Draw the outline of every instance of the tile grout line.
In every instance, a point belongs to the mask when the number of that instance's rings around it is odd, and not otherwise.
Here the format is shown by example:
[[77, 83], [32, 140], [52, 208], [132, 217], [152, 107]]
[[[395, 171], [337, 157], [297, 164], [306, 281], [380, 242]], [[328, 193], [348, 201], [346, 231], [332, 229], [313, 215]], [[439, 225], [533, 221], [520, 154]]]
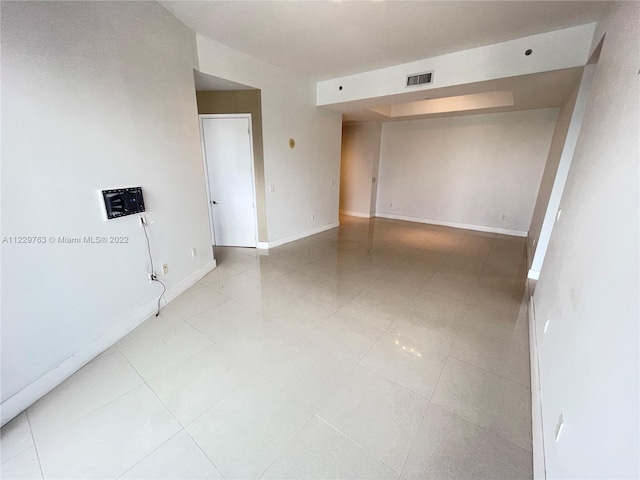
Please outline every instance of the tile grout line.
[[[385, 376], [371, 370], [364, 365], [359, 363], [348, 373], [347, 377], [358, 367], [363, 368], [373, 375], [391, 383], [400, 389], [408, 393], [416, 396], [426, 401], [427, 405], [422, 415], [420, 425], [426, 413], [427, 407], [431, 404], [430, 399], [399, 384]], [[340, 430], [329, 421], [318, 414], [318, 412], [322, 406], [313, 414], [322, 420], [343, 435], [355, 443], [377, 460], [398, 474], [399, 478], [403, 469], [416, 437], [415, 436], [404, 460], [401, 468], [397, 471], [378, 458], [375, 454], [364, 447], [357, 442], [348, 435]], [[417, 437], [418, 430], [417, 428], [415, 434]], [[346, 380], [346, 376], [342, 383]], [[372, 346], [370, 350], [374, 347]], [[327, 401], [331, 398], [329, 397]]]
[[[460, 331], [460, 327], [464, 326], [464, 323], [459, 323], [454, 340], [448, 352], [447, 357], [449, 357], [459, 361], [497, 376], [517, 385], [526, 386], [519, 383], [515, 381], [502, 376], [482, 367], [480, 367], [464, 360], [458, 358], [450, 354]], [[496, 239], [494, 237], [490, 251], [485, 260], [483, 264], [483, 268], [477, 282], [476, 287], [472, 296], [475, 295], [475, 291], [478, 289], [477, 285], [482, 277], [484, 270], [490, 256], [491, 252], [494, 248]], [[498, 336], [492, 335], [496, 338]], [[469, 308], [467, 305], [467, 310]]]
[[[12, 456], [7, 458], [5, 457], [0, 456], [0, 464], [4, 464], [22, 454], [29, 450], [33, 446], [28, 446], [23, 449], [19, 450], [18, 452], [14, 452]], [[6, 428], [9, 424], [15, 420], [24, 412], [26, 416], [26, 410], [25, 410], [21, 412], [8, 422], [2, 428]], [[33, 435], [31, 431], [32, 440], [35, 447], [35, 440], [33, 439]], [[0, 449], [0, 454], [3, 453]]]
[[[528, 450], [503, 437], [490, 429], [482, 426], [471, 420], [464, 417], [444, 406], [434, 402], [434, 404], [467, 421], [488, 432], [521, 449], [530, 453]], [[447, 356], [448, 359], [451, 358], [466, 364], [475, 368], [477, 368], [511, 383], [526, 388], [527, 387], [482, 368], [465, 361], [459, 359], [451, 355], [451, 351], [455, 343], [455, 338]], [[481, 277], [490, 256], [495, 247], [497, 237], [493, 239], [491, 250], [483, 264], [483, 268], [479, 277], [478, 282]], [[435, 392], [442, 376], [442, 371], [434, 390]], [[455, 337], [457, 338], [459, 331], [459, 327]], [[476, 289], [477, 291], [477, 284]]]
[[[263, 476], [275, 462], [279, 459], [286, 449], [313, 418], [316, 417], [328, 424], [344, 436], [355, 443], [366, 452], [372, 455], [377, 461], [377, 458], [367, 450], [352, 439], [338, 430], [332, 425], [318, 415], [318, 411], [322, 408], [352, 373], [360, 364], [361, 359], [370, 351], [377, 342], [375, 342], [369, 349], [355, 364], [349, 371], [340, 381], [332, 391], [330, 395], [328, 395], [325, 401], [315, 409], [313, 413], [301, 428], [293, 435], [291, 439], [276, 456], [274, 459], [259, 477], [260, 480]], [[387, 465], [381, 462], [390, 469]], [[326, 350], [330, 353], [332, 352]], [[391, 470], [395, 472], [392, 468]]]
[[398, 473], [398, 479], [401, 475], [418, 433], [419, 427], [416, 431], [410, 448], [399, 471], [397, 471], [389, 466], [381, 460], [380, 460], [371, 452], [345, 434], [319, 415], [317, 413], [345, 381], [348, 376], [359, 366], [376, 376], [390, 382], [405, 391], [424, 399], [428, 402], [427, 407], [423, 413], [422, 417], [423, 419], [431, 400], [399, 384], [385, 376], [371, 370], [361, 363], [363, 360], [392, 326], [397, 320], [400, 314], [398, 313], [382, 335], [371, 346], [364, 355], [363, 354], [356, 364], [343, 379], [329, 397], [328, 397], [326, 402], [317, 409], [315, 415], [330, 426], [360, 447], [378, 461], [392, 470], [393, 472]]
[[420, 421], [413, 437], [410, 447], [404, 460], [401, 468], [399, 473], [399, 477], [401, 477], [406, 467], [407, 462], [413, 450], [419, 433], [427, 413], [432, 404], [432, 403], [429, 399], [428, 403], [423, 413]]
[[[422, 418], [413, 438], [411, 446], [404, 461], [400, 473], [400, 477], [405, 469], [407, 461], [412, 452], [421, 427], [423, 423], [427, 413], [429, 407], [433, 404], [432, 399], [436, 391], [447, 363], [447, 361], [454, 346], [460, 330], [460, 324], [456, 324], [456, 331], [448, 351], [446, 355], [445, 361], [442, 366], [441, 370], [432, 392], [428, 399], [428, 403], [427, 407], [423, 413]], [[441, 264], [442, 265], [447, 260], [443, 260]]]
[[[449, 258], [453, 252], [448, 252], [440, 261], [435, 268], [431, 273], [428, 278], [424, 285], [422, 285], [416, 294], [406, 303], [405, 307], [411, 309], [411, 307], [409, 306], [418, 295], [427, 285], [431, 279], [435, 276], [442, 266]], [[420, 310], [415, 309], [419, 312]]]
[[315, 414], [312, 414], [298, 430], [294, 433], [289, 441], [282, 448], [275, 456], [271, 462], [257, 478], [262, 479], [265, 474], [277, 461], [284, 454], [285, 450], [289, 447], [302, 431], [309, 423], [315, 416]]
[[[217, 343], [214, 344], [232, 358], [241, 364], [271, 386], [284, 395], [301, 408], [305, 407], [300, 401], [281, 389], [281, 388], [252, 367], [241, 360], [234, 353], [227, 350], [221, 345]], [[185, 430], [196, 421], [226, 398], [242, 388], [242, 386], [238, 386], [234, 388], [226, 395], [207, 408], [200, 414], [184, 426]]]
[[[40, 441], [44, 441], [52, 438], [56, 436], [60, 433], [68, 429], [80, 421], [92, 415], [110, 405], [141, 386], [145, 383], [144, 379], [143, 379], [136, 370], [136, 373], [142, 381], [142, 383], [138, 384], [114, 398], [108, 402], [82, 416], [69, 424], [55, 433], [44, 436]], [[126, 357], [119, 349], [114, 352], [119, 354], [130, 364], [129, 360]], [[34, 445], [36, 444], [35, 437], [32, 431], [32, 436], [34, 441]], [[28, 409], [24, 411], [28, 414]]]
[[[232, 299], [223, 293], [208, 285], [201, 285], [201, 287], [209, 291], [211, 291], [225, 298], [226, 300], [216, 305], [214, 305], [203, 310], [195, 313], [179, 320], [171, 320], [167, 318], [163, 317], [164, 320], [171, 323], [185, 322], [189, 319], [206, 312]], [[177, 300], [186, 292], [180, 293], [180, 295], [170, 302], [164, 305], [163, 309]], [[140, 324], [144, 323], [155, 316], [155, 314], [153, 314]], [[200, 282], [196, 282], [193, 286], [198, 284]], [[162, 311], [159, 315], [162, 316]]]
[[[210, 289], [206, 286], [204, 287], [226, 298], [226, 300], [216, 305], [214, 305], [204, 310], [179, 320], [171, 319], [162, 316], [160, 312], [160, 317], [169, 324], [164, 332], [169, 330], [180, 324], [184, 324], [192, 328], [202, 335], [204, 335], [192, 326], [187, 320], [191, 319], [198, 315], [208, 312], [210, 310], [226, 303], [232, 299], [214, 289]], [[148, 321], [154, 318], [154, 315], [151, 315], [133, 330], [128, 333], [109, 348], [113, 348], [127, 358], [122, 351], [122, 347], [117, 347], [118, 343], [131, 333]], [[124, 348], [131, 347], [149, 339], [140, 339], [124, 346]], [[175, 300], [181, 297], [177, 296]], [[169, 304], [165, 304], [166, 308]], [[95, 358], [90, 361], [93, 362]], [[193, 285], [197, 285], [197, 283]]]
[[417, 396], [429, 402], [430, 402], [430, 398], [423, 395], [410, 389], [383, 375], [370, 369], [370, 368], [362, 364], [356, 365], [366, 370], [370, 373], [391, 383], [395, 386], [407, 392]]
[[[424, 421], [427, 412], [431, 405], [434, 404], [431, 400], [441, 381], [444, 369], [446, 366], [446, 360], [441, 370], [429, 399], [400, 385], [384, 376], [371, 371], [365, 366], [361, 364], [362, 360], [369, 354], [379, 342], [382, 337], [394, 324], [398, 319], [399, 315], [398, 313], [383, 332], [383, 334], [374, 341], [369, 348], [356, 362], [337, 384], [328, 397], [315, 411], [296, 433], [292, 437], [285, 447], [276, 455], [274, 460], [269, 465], [262, 473], [259, 477], [263, 477], [278, 459], [282, 458], [283, 453], [315, 416], [333, 429], [351, 441], [374, 458], [376, 457], [361, 445], [342, 432], [328, 421], [321, 417], [318, 413], [328, 401], [345, 382], [358, 366], [361, 366], [373, 374], [397, 386], [401, 389], [422, 398], [426, 399], [428, 403], [423, 413], [408, 451], [398, 475], [401, 476], [406, 466], [408, 459], [416, 444], [416, 440], [418, 432]], [[149, 388], [158, 400], [177, 422], [182, 427], [176, 433], [159, 446], [154, 449], [126, 471], [120, 476], [124, 475], [137, 465], [184, 430], [190, 438], [218, 472], [224, 477], [204, 451], [187, 430], [187, 427], [224, 399], [241, 387], [235, 388], [220, 400], [207, 409], [188, 424], [183, 427], [181, 423], [173, 413], [163, 402], [146, 380], [139, 373], [120, 349], [115, 349], [115, 351], [121, 354], [141, 379], [142, 383], [136, 386], [102, 406], [93, 410], [68, 426], [65, 429], [113, 403], [144, 384]], [[174, 324], [185, 323], [191, 327], [196, 332], [212, 342], [212, 345], [205, 347], [177, 364], [170, 367], [164, 371], [169, 370], [187, 361], [213, 345], [215, 345], [242, 365], [243, 365], [262, 379], [292, 400], [298, 405], [303, 403], [292, 397], [287, 393], [282, 391], [280, 387], [274, 384], [260, 373], [246, 364], [232, 353], [228, 352], [224, 349], [214, 340], [210, 340], [209, 337], [187, 321], [192, 318], [215, 308], [222, 304], [218, 304], [176, 322]], [[446, 359], [451, 358], [468, 365], [477, 368], [513, 384], [527, 388], [526, 386], [466, 361], [457, 358], [451, 354], [454, 346], [459, 337], [462, 324], [455, 324], [456, 329], [450, 346], [446, 355]], [[444, 256], [436, 268], [432, 270], [429, 276], [425, 282], [418, 290], [419, 291], [433, 278], [446, 262], [448, 260], [456, 257], [455, 253], [461, 246], [463, 241], [471, 235], [465, 234], [455, 248]], [[472, 295], [472, 299], [479, 287], [480, 282], [489, 262], [491, 255], [495, 250], [497, 241], [497, 237], [494, 236], [488, 253], [484, 260], [480, 274], [476, 280]], [[362, 258], [368, 258], [373, 256], [377, 251], [384, 259], [388, 255], [394, 255], [383, 248], [388, 247], [398, 244], [402, 240], [397, 238], [375, 248], [369, 255]], [[523, 450], [528, 451], [526, 448], [521, 447], [497, 434], [491, 430], [461, 416], [454, 412], [451, 413], [487, 432]], [[41, 474], [44, 477], [33, 430], [27, 410], [25, 410], [30, 430], [31, 435], [38, 460]], [[228, 299], [222, 303], [225, 303], [230, 300], [237, 301], [216, 290], [208, 285], [200, 285], [201, 288], [205, 288], [207, 292], [213, 291]], [[340, 306], [332, 315], [359, 296], [371, 286], [370, 284], [363, 290], [345, 304]], [[308, 263], [303, 265], [298, 265], [291, 273], [302, 271], [310, 265]], [[253, 278], [251, 275], [246, 274], [250, 269], [244, 271], [237, 271], [231, 276], [243, 275]], [[331, 241], [339, 244], [340, 240], [331, 238], [328, 236], [322, 238], [323, 242]], [[391, 269], [382, 274], [378, 279], [383, 277], [396, 268], [401, 268], [395, 263], [391, 268]], [[311, 263], [312, 264], [335, 254], [333, 252], [323, 256]], [[324, 323], [332, 316], [330, 315], [315, 326], [316, 328]], [[379, 459], [378, 461], [382, 464], [386, 466], [395, 472], [395, 470]], [[322, 350], [331, 353], [331, 350], [325, 348], [318, 344]], [[322, 250], [322, 242], [318, 242], [317, 248]], [[436, 403], [435, 404], [449, 412], [449, 409]], [[292, 255], [285, 253], [280, 258], [284, 258]], [[417, 248], [413, 248], [412, 253], [421, 250]], [[59, 434], [58, 432], [45, 438], [46, 439]], [[305, 338], [305, 335], [296, 335], [296, 337]], [[469, 308], [468, 302], [465, 307], [466, 312]], [[295, 295], [301, 298], [306, 298], [305, 296]], [[359, 271], [355, 266], [353, 271]], [[400, 308], [410, 308], [405, 305]], [[165, 321], [174, 323], [166, 318]], [[311, 250], [315, 245], [310, 245]], [[417, 293], [411, 298], [415, 298], [418, 293]], [[409, 258], [406, 255], [404, 259]], [[308, 254], [313, 254], [312, 251]]]
[[503, 437], [492, 430], [488, 427], [480, 425], [474, 421], [465, 417], [445, 406], [435, 402], [430, 402], [435, 405], [460, 418], [467, 422], [472, 424], [486, 432], [522, 450], [531, 454], [531, 451], [517, 444], [510, 440]]
[[[523, 448], [509, 440], [504, 438], [491, 430], [480, 425], [450, 410], [446, 407], [435, 402], [433, 402], [434, 404], [467, 421], [479, 427], [480, 428], [489, 432], [496, 436], [521, 449], [527, 451], [529, 451]], [[456, 360], [476, 368], [480, 369], [498, 377], [504, 378], [498, 375], [464, 361], [457, 358], [451, 355], [451, 352], [455, 343], [455, 338], [448, 353], [447, 359], [452, 358]], [[485, 269], [487, 263], [492, 251], [494, 250], [497, 237], [494, 237], [489, 253], [486, 258], [477, 283], [474, 292], [473, 296], [478, 287], [477, 286], [482, 275]], [[440, 381], [444, 367], [436, 385], [434, 392], [434, 394]], [[521, 385], [505, 378], [504, 380], [508, 381], [513, 384], [521, 386]], [[456, 333], [456, 340], [460, 329], [459, 327]]]
[[28, 409], [25, 410], [26, 417], [28, 422], [32, 440], [33, 442], [37, 460], [38, 460], [38, 464], [40, 472], [42, 479], [46, 478], [45, 477], [43, 471], [42, 465], [39, 454], [38, 449], [33, 432], [33, 430], [31, 426], [31, 422], [29, 416]]
[[361, 450], [374, 459], [394, 472], [400, 474], [400, 472], [396, 470], [379, 458], [362, 445], [345, 433], [328, 421], [316, 413], [314, 416], [344, 437], [358, 446]]
[[116, 480], [121, 478], [130, 471], [150, 456], [171, 440], [181, 433], [185, 429], [180, 429], [174, 434], [165, 441], [139, 460], [124, 472], [117, 477], [116, 476]]
[[211, 464], [218, 473], [219, 473], [223, 480], [226, 479], [226, 478], [222, 472], [209, 456], [206, 453], [202, 448], [199, 443], [195, 440], [185, 426], [182, 430], [186, 433], [196, 446], [202, 453], [205, 457]]
[[[119, 478], [133, 468], [133, 467], [141, 462], [150, 455], [161, 447], [178, 434], [183, 431], [189, 436], [194, 443], [212, 465], [216, 471], [220, 474], [223, 479], [226, 479], [222, 473], [216, 465], [202, 449], [198, 443], [193, 438], [187, 430], [168, 407], [164, 403], [153, 389], [147, 382], [143, 377], [144, 383], [147, 387], [157, 399], [164, 408], [174, 419], [181, 428], [172, 436], [147, 455], [142, 458], [134, 465], [118, 477]], [[127, 360], [131, 366], [138, 374], [142, 379], [142, 377], [128, 359]]]
[[[198, 350], [184, 359], [175, 364], [168, 367], [148, 379], [151, 380], [161, 375], [196, 356], [216, 344], [216, 343], [199, 330], [189, 323], [185, 321], [176, 321], [175, 324], [179, 324], [181, 323], [190, 328], [203, 337], [206, 341], [211, 342], [211, 345], [208, 345]], [[132, 368], [133, 368], [143, 381], [144, 383], [148, 384], [147, 380], [143, 377], [131, 362], [124, 352], [123, 353], [120, 349], [119, 352], [127, 361]], [[145, 340], [141, 340], [128, 345], [128, 347], [133, 346]], [[169, 327], [170, 330], [172, 327]]]
[[513, 384], [530, 390], [530, 386], [520, 383], [504, 376], [496, 373], [483, 367], [481, 367], [470, 362], [459, 358], [453, 355], [449, 354], [448, 357], [465, 364], [478, 369], [495, 376]]
[[[440, 369], [440, 373], [436, 382], [435, 383], [433, 390], [428, 398], [424, 397], [431, 405], [431, 400], [436, 390], [441, 378], [443, 372], [446, 365], [446, 359], [448, 359], [458, 334], [459, 330], [460, 324], [456, 324], [456, 332], [446, 355], [445, 361]], [[438, 267], [437, 267], [432, 276], [433, 276], [452, 254], [454, 252], [450, 252], [446, 257], [445, 256]], [[420, 311], [419, 309], [415, 311]], [[426, 415], [426, 409], [425, 412]], [[416, 433], [417, 436], [417, 430]], [[415, 436], [414, 439], [415, 442]]]

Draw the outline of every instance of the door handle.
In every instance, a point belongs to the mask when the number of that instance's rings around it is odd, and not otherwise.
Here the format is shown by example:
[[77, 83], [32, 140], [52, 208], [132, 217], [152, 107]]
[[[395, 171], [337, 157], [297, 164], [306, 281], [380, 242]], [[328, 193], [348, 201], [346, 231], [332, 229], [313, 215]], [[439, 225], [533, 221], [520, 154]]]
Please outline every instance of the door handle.
[[211, 204], [217, 205], [219, 203], [213, 200], [211, 200]]

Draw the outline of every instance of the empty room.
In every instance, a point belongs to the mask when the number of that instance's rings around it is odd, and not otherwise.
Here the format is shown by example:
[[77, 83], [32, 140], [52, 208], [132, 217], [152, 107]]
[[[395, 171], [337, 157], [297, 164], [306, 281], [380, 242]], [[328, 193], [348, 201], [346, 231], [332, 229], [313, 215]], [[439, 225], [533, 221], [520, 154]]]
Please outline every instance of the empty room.
[[0, 479], [638, 479], [640, 472], [640, 3], [621, 1], [1, 1], [1, 128]]

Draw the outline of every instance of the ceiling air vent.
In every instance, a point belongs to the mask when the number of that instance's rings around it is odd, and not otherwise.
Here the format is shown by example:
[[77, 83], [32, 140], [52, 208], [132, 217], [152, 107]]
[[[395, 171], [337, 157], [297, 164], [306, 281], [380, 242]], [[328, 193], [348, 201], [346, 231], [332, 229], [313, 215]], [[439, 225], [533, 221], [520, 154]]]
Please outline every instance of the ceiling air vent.
[[431, 84], [433, 81], [433, 71], [429, 72], [421, 73], [407, 76], [407, 80], [406, 85], [408, 87], [426, 84]]

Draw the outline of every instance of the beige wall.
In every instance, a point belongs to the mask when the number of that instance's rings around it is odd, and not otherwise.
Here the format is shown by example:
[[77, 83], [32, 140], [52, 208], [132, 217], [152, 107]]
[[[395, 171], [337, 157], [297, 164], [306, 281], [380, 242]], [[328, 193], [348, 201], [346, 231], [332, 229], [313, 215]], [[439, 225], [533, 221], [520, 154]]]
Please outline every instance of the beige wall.
[[340, 212], [344, 214], [366, 217], [374, 217], [375, 209], [375, 196], [377, 184], [372, 182], [373, 178], [377, 176], [379, 162], [382, 125], [378, 123], [359, 123], [343, 125], [341, 168], [340, 201]]
[[536, 247], [533, 242], [538, 240], [556, 176], [570, 124], [578, 92], [578, 86], [576, 86], [573, 92], [561, 107], [559, 113], [547, 159], [534, 210], [529, 230], [527, 251], [530, 267]]
[[260, 90], [240, 90], [238, 91], [208, 91], [196, 92], [197, 99], [198, 113], [205, 114], [250, 113], [252, 121], [254, 164], [258, 225], [258, 241], [268, 241], [265, 190], [264, 159], [263, 150], [261, 95]]

